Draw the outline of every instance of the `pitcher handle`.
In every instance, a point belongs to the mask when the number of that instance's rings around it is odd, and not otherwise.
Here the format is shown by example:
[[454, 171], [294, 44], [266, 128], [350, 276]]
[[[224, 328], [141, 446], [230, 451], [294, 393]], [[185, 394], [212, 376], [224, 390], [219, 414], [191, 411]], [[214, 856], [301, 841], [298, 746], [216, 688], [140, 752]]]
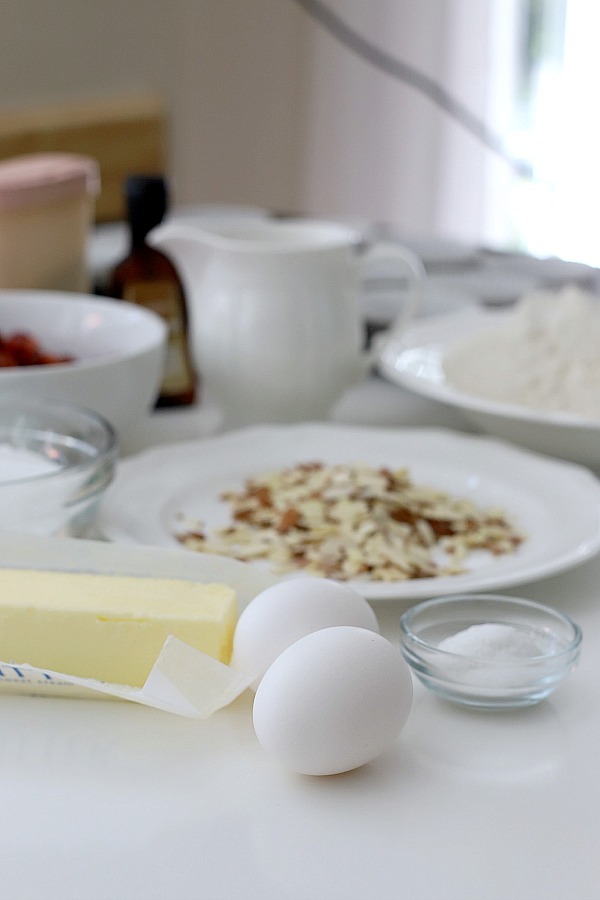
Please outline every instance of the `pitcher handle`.
[[[417, 255], [407, 248], [392, 242], [377, 241], [363, 250], [358, 260], [359, 274], [359, 281], [364, 285], [372, 274], [374, 267], [382, 262], [390, 262], [393, 271], [390, 275], [373, 279], [374, 288], [370, 293], [377, 294], [377, 281], [383, 282], [379, 292], [389, 294], [402, 292], [402, 309], [395, 318], [392, 326], [395, 331], [404, 329], [418, 312], [422, 299], [425, 270], [423, 264]], [[369, 350], [365, 351], [367, 365], [377, 364], [380, 348], [380, 341], [376, 336]], [[390, 283], [397, 285], [394, 289], [390, 289]]]
[[377, 294], [377, 281], [382, 280], [381, 292], [392, 293], [389, 286], [390, 282], [408, 281], [406, 289], [399, 284], [397, 290], [403, 292], [403, 306], [402, 311], [395, 320], [394, 328], [404, 328], [417, 312], [421, 302], [423, 282], [425, 277], [425, 269], [419, 257], [407, 248], [392, 242], [378, 241], [366, 247], [359, 258], [359, 278], [361, 282], [368, 281], [370, 272], [377, 263], [388, 262], [393, 263], [393, 272], [388, 276], [378, 279], [372, 279], [376, 289], [372, 292]]

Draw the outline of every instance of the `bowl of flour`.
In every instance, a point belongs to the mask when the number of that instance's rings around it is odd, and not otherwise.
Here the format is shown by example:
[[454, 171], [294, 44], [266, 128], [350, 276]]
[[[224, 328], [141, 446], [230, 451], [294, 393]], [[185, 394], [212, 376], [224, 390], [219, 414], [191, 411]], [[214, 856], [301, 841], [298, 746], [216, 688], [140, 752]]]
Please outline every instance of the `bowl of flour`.
[[457, 408], [468, 423], [480, 430], [544, 453], [592, 467], [600, 471], [600, 297], [575, 286], [568, 286], [558, 291], [535, 290], [524, 295], [513, 309], [492, 311], [474, 307], [417, 323], [407, 334], [390, 337], [383, 347], [380, 359], [382, 374], [410, 389]]
[[547, 415], [572, 416], [574, 422], [580, 419], [600, 424], [600, 299], [572, 286], [556, 294], [537, 290], [525, 295], [504, 324], [460, 342], [449, 351], [444, 361], [444, 367], [449, 383], [460, 390], [503, 404], [516, 404], [531, 412]]

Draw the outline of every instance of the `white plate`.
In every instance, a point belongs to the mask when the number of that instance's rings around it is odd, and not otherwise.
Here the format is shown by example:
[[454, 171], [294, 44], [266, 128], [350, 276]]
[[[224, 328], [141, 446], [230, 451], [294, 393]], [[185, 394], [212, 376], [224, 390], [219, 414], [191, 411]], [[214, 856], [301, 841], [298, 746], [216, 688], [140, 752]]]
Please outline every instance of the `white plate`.
[[496, 327], [501, 328], [513, 313], [509, 310], [490, 311], [475, 307], [468, 307], [446, 315], [432, 317], [415, 323], [403, 333], [389, 332], [379, 344], [379, 370], [384, 377], [417, 393], [457, 408], [467, 420], [483, 431], [543, 453], [595, 468], [600, 468], [600, 423], [569, 413], [539, 411], [520, 405], [493, 401], [459, 390], [449, 383], [444, 367], [445, 360], [459, 342]]
[[470, 572], [466, 575], [390, 583], [355, 581], [351, 584], [369, 600], [416, 599], [450, 593], [500, 588], [539, 579], [581, 563], [600, 550], [600, 483], [588, 470], [526, 452], [487, 438], [439, 430], [400, 430], [312, 424], [254, 427], [196, 441], [151, 449], [121, 462], [115, 482], [107, 494], [99, 516], [99, 529], [108, 540], [137, 544], [177, 546], [175, 535], [178, 516], [203, 521], [208, 529], [228, 521], [228, 508], [218, 498], [223, 489], [241, 487], [247, 477], [296, 463], [319, 460], [327, 464], [355, 462], [409, 468], [412, 479], [467, 498], [482, 506], [501, 506], [529, 536], [516, 553], [498, 558], [483, 553], [469, 557]]

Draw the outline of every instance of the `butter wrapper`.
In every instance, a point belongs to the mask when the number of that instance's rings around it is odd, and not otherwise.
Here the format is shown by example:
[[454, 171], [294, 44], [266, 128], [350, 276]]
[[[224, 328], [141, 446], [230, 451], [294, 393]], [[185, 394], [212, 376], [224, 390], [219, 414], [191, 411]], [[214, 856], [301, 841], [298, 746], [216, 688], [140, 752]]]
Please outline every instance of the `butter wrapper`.
[[[99, 698], [125, 700], [184, 716], [203, 719], [229, 704], [249, 686], [254, 680], [170, 635], [166, 640], [144, 685], [137, 687], [108, 683], [38, 668], [27, 663], [0, 662], [0, 692], [75, 698]], [[100, 541], [69, 538], [51, 538], [5, 532], [0, 535], [0, 567], [34, 569], [113, 575], [126, 575], [188, 579], [201, 582], [221, 581], [230, 585], [236, 590], [239, 613], [260, 592], [278, 580], [253, 566], [231, 559], [177, 549], [119, 545]]]
[[93, 695], [130, 701], [187, 717], [205, 719], [234, 700], [252, 683], [252, 679], [170, 635], [166, 641], [143, 687], [113, 684], [38, 668], [30, 665], [0, 662], [0, 691], [21, 692], [88, 699]]

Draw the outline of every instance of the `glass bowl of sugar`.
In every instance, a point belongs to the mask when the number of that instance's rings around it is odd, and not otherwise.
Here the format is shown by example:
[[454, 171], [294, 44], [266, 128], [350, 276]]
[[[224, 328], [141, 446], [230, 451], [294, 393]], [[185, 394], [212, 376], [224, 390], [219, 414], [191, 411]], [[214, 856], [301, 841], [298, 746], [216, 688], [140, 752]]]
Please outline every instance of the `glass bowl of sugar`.
[[582, 635], [580, 627], [567, 615], [547, 606], [529, 600], [489, 594], [452, 595], [429, 600], [412, 607], [402, 615], [400, 624], [402, 653], [414, 673], [425, 686], [442, 697], [466, 706], [497, 709], [530, 706], [549, 696], [573, 669], [579, 657]]
[[80, 537], [86, 535], [91, 527], [102, 496], [114, 477], [117, 455], [117, 444], [114, 430], [104, 418], [91, 410], [61, 402], [34, 399], [17, 395], [0, 396], [0, 531], [16, 531], [30, 534]]

